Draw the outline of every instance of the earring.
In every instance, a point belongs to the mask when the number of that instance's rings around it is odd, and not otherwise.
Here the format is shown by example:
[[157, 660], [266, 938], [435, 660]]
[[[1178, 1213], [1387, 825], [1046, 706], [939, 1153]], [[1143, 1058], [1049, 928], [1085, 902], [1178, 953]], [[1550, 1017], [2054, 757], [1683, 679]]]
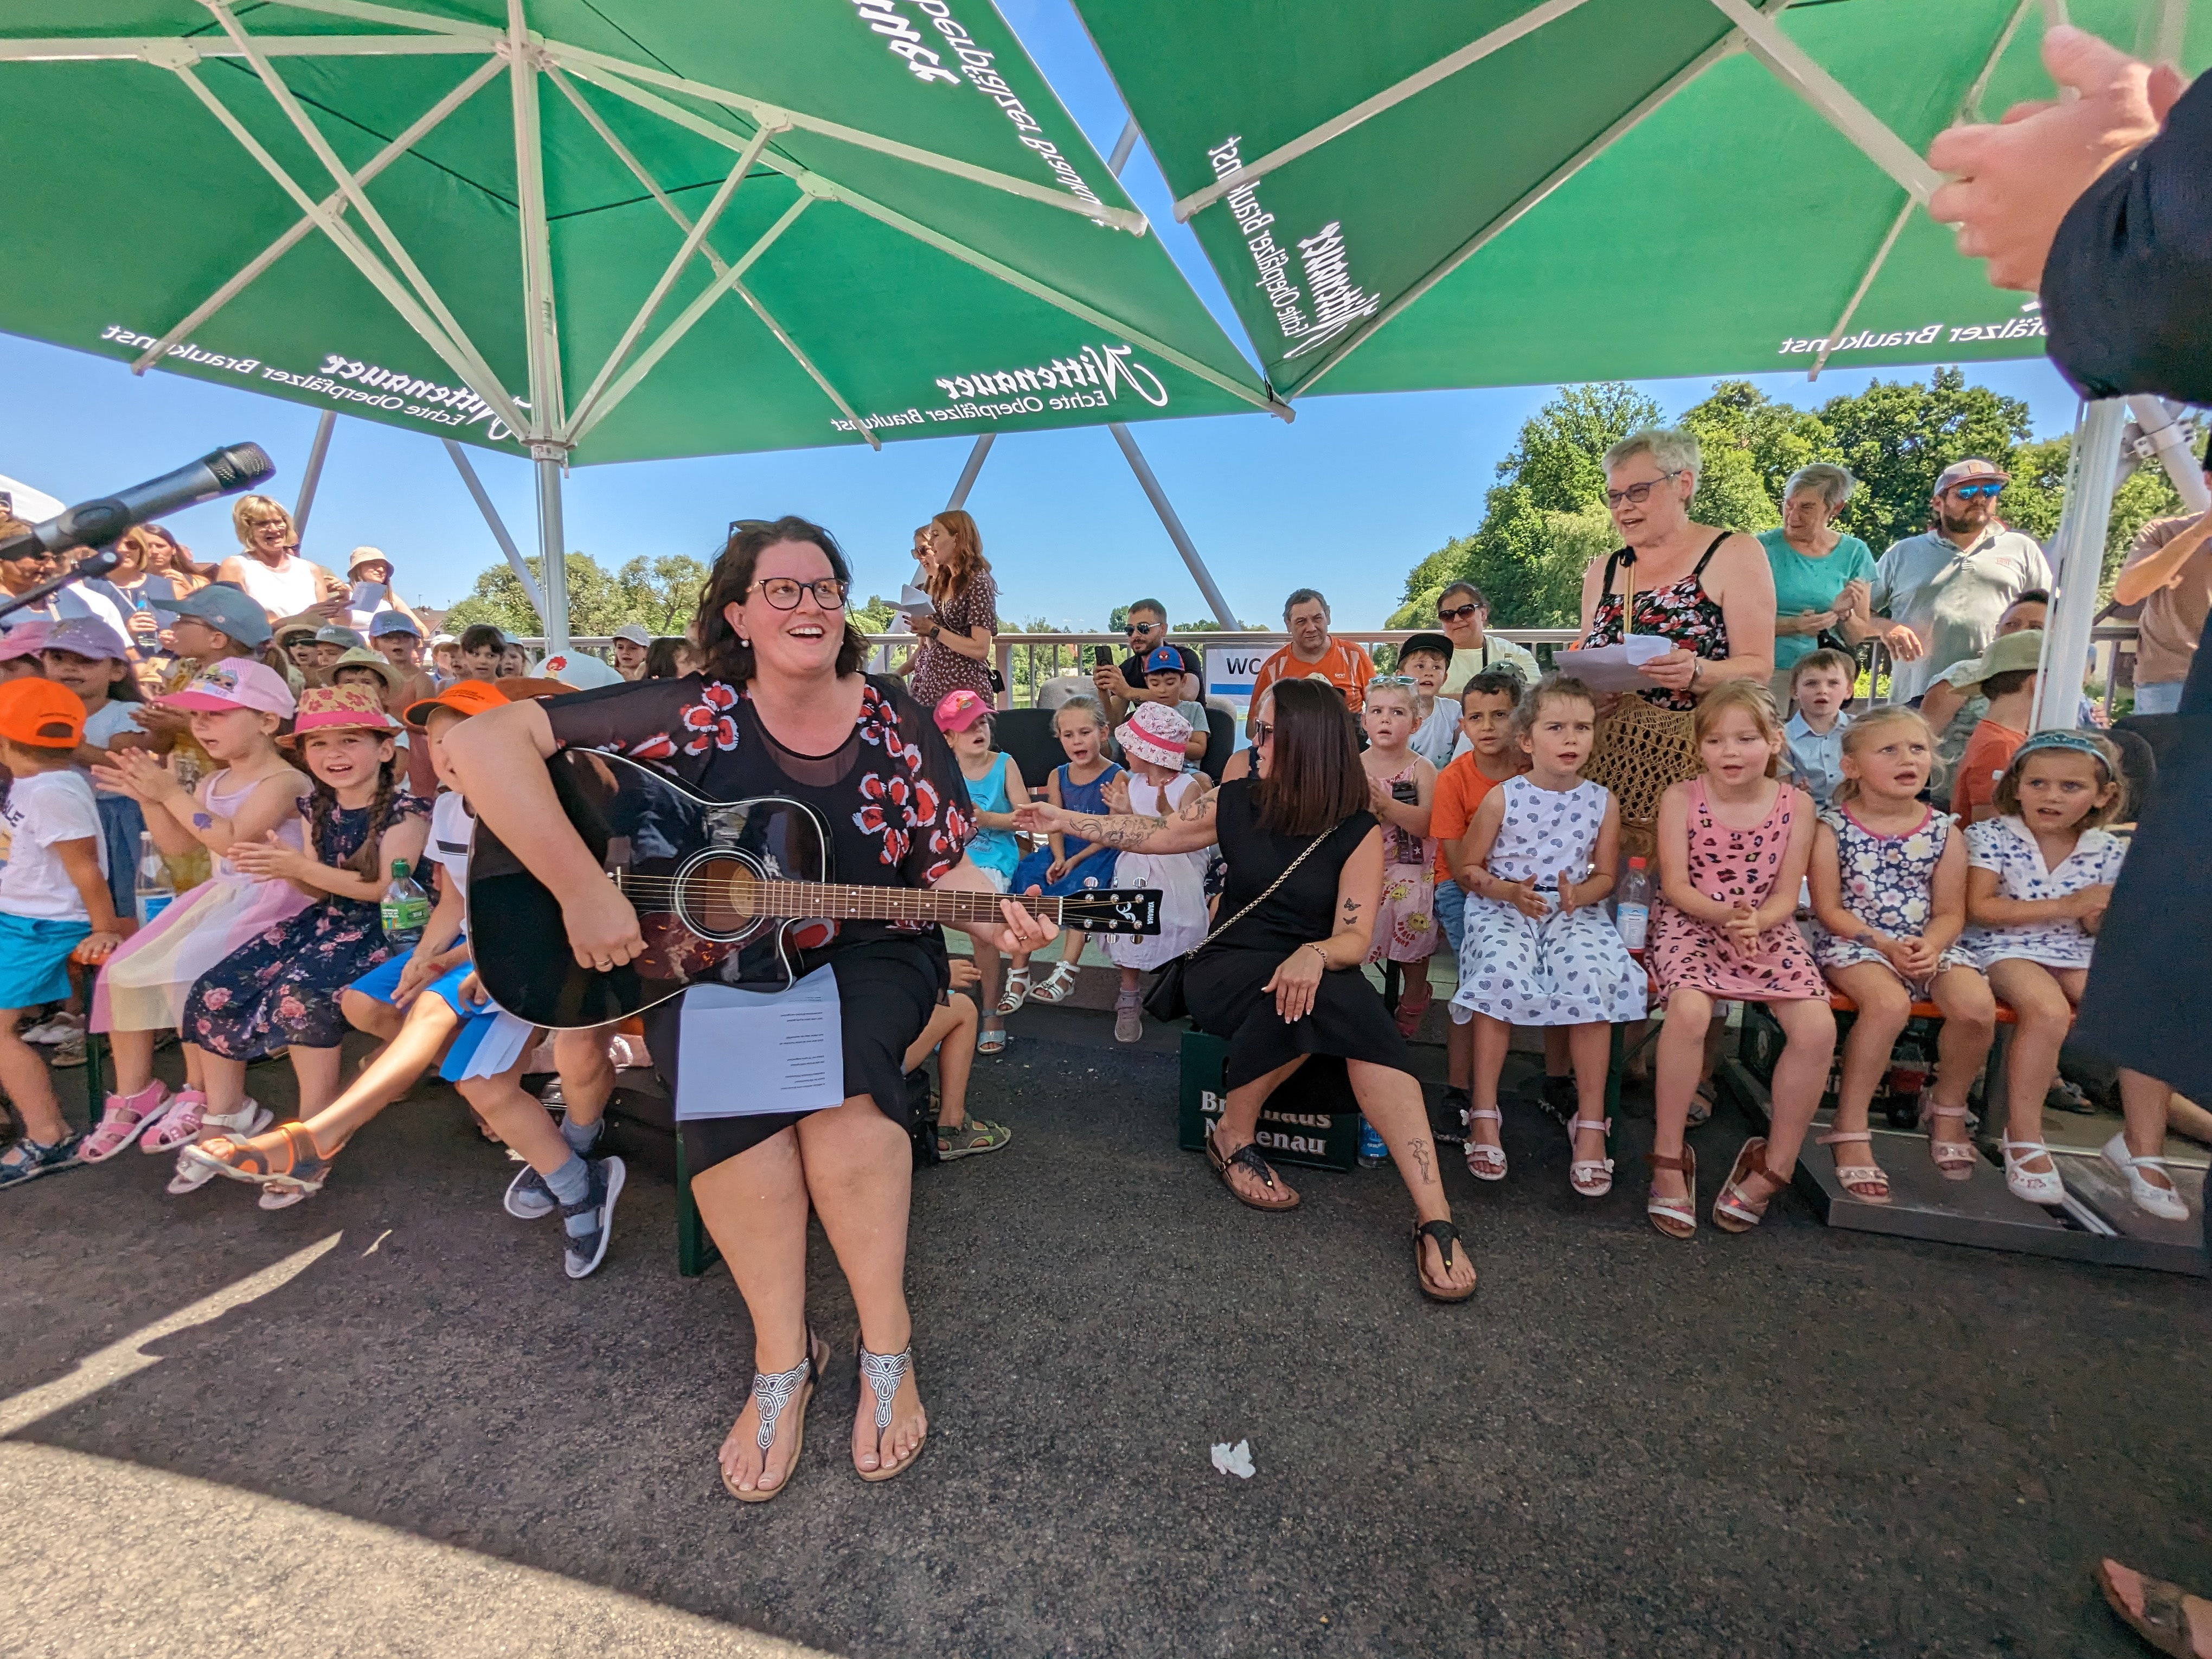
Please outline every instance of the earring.
[[742, 648], [750, 648], [750, 642], [749, 637], [739, 635], [739, 643]]

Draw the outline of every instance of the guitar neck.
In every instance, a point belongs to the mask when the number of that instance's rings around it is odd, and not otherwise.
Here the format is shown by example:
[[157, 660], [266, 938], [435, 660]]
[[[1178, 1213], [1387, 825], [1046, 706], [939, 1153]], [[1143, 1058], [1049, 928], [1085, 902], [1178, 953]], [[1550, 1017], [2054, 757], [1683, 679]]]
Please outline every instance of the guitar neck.
[[[1002, 894], [960, 890], [904, 889], [874, 886], [770, 881], [757, 884], [752, 890], [757, 915], [789, 919], [911, 921], [953, 925], [1003, 922]], [[1058, 922], [1062, 920], [1063, 901], [1057, 897], [1015, 896], [1031, 915]]]

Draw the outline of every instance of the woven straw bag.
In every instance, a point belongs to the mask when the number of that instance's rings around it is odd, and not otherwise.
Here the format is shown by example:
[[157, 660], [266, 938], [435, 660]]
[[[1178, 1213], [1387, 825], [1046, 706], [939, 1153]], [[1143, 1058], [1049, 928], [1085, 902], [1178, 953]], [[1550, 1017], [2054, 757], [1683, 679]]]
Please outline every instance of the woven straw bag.
[[[1640, 696], [1631, 693], [1617, 699], [1614, 710], [1598, 722], [1593, 753], [1583, 775], [1605, 786], [1616, 797], [1620, 814], [1622, 853], [1626, 856], [1652, 857], [1656, 850], [1656, 820], [1660, 799], [1671, 785], [1696, 775], [1702, 769], [1692, 713], [1657, 708]], [[1634, 617], [1634, 564], [1623, 562], [1628, 582], [1622, 605], [1622, 637], [1632, 631]]]

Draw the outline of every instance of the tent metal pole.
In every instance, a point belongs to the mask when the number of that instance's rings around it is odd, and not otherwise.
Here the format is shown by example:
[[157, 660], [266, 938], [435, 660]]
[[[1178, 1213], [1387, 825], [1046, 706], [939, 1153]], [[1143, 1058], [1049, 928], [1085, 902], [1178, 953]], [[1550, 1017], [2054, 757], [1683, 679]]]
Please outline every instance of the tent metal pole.
[[947, 502], [945, 511], [962, 509], [995, 441], [997, 433], [994, 430], [982, 433], [976, 438]]
[[523, 587], [532, 606], [544, 623], [546, 602], [538, 584], [481, 482], [462, 445], [450, 438], [441, 441], [512, 569]]
[[[214, 36], [137, 37], [13, 38], [0, 45], [0, 61], [51, 62], [138, 61], [152, 63], [186, 51], [194, 58], [244, 57], [236, 46]], [[255, 36], [256, 48], [270, 57], [412, 57], [476, 54], [485, 48], [472, 40], [450, 35], [382, 35]]]
[[2086, 403], [2075, 427], [2060, 522], [2052, 541], [2055, 591], [2045, 629], [2037, 691], [2029, 724], [2031, 732], [2075, 726], [2083, 666], [2088, 657], [2101, 578], [2106, 541], [2118, 472], [2125, 404], [2119, 399]]
[[541, 609], [545, 625], [548, 655], [564, 653], [570, 649], [568, 605], [565, 563], [565, 533], [562, 507], [562, 464], [556, 456], [541, 454], [534, 459], [540, 546], [540, 569], [545, 574]]
[[1321, 147], [1348, 131], [1497, 52], [1584, 3], [1584, 0], [1547, 0], [1472, 42], [1251, 161], [1243, 164], [1174, 204], [1174, 216], [1179, 222], [1187, 222], [1200, 210], [1225, 196], [1255, 184], [1273, 171]]
[[1111, 422], [1109, 428], [1210, 607], [1216, 612], [1215, 622], [1224, 629], [1238, 629], [1242, 625], [1199, 553], [1131, 433], [1123, 422]]
[[[131, 363], [133, 374], [141, 374], [162, 359], [168, 350], [198, 328], [318, 227], [313, 216], [301, 218]], [[354, 176], [364, 185], [401, 156], [501, 70], [503, 61], [492, 56], [383, 149]], [[323, 199], [321, 207], [334, 216], [342, 214], [345, 204], [343, 192], [335, 191]]]
[[1125, 119], [1125, 125], [1107, 159], [1108, 169], [1118, 179], [1141, 135], [1134, 117], [1132, 113]]
[[320, 413], [291, 516], [294, 537], [303, 539], [329, 447], [335, 421], [335, 412], [326, 410]]
[[1709, 0], [1740, 30], [1749, 51], [1774, 75], [1919, 202], [1924, 204], [1942, 179], [1921, 157], [1782, 30], [1775, 20], [1747, 0]]
[[2189, 430], [2182, 424], [2176, 407], [2153, 395], [2130, 395], [2128, 404], [2145, 441], [2152, 447], [2185, 507], [2195, 514], [2212, 508], [2212, 489], [2208, 489], [2203, 469], [2191, 448]]

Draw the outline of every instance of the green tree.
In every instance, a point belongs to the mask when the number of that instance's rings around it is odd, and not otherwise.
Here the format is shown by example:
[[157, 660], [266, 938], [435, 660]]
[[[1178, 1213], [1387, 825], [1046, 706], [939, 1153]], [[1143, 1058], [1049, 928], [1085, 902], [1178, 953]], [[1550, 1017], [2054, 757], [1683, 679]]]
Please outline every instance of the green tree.
[[[586, 553], [571, 552], [565, 560], [571, 634], [580, 637], [603, 636], [628, 623], [637, 623], [657, 635], [683, 634], [695, 616], [708, 571], [700, 562], [686, 556], [638, 556], [611, 574]], [[543, 632], [543, 623], [512, 568], [503, 562], [481, 572], [471, 593], [447, 611], [443, 626], [452, 633], [479, 623], [490, 623], [510, 635], [536, 636]], [[542, 559], [526, 559], [534, 579], [542, 575]]]
[[2027, 403], [1967, 383], [1956, 367], [1936, 368], [1928, 384], [1874, 382], [1863, 393], [1831, 399], [1819, 412], [1831, 435], [1827, 452], [1820, 457], [1847, 466], [1860, 485], [1838, 520], [1838, 527], [1864, 540], [1878, 558], [1893, 542], [1926, 528], [1935, 480], [1945, 466], [1962, 458], [1978, 455], [2007, 467], [2015, 446], [2032, 433]]

